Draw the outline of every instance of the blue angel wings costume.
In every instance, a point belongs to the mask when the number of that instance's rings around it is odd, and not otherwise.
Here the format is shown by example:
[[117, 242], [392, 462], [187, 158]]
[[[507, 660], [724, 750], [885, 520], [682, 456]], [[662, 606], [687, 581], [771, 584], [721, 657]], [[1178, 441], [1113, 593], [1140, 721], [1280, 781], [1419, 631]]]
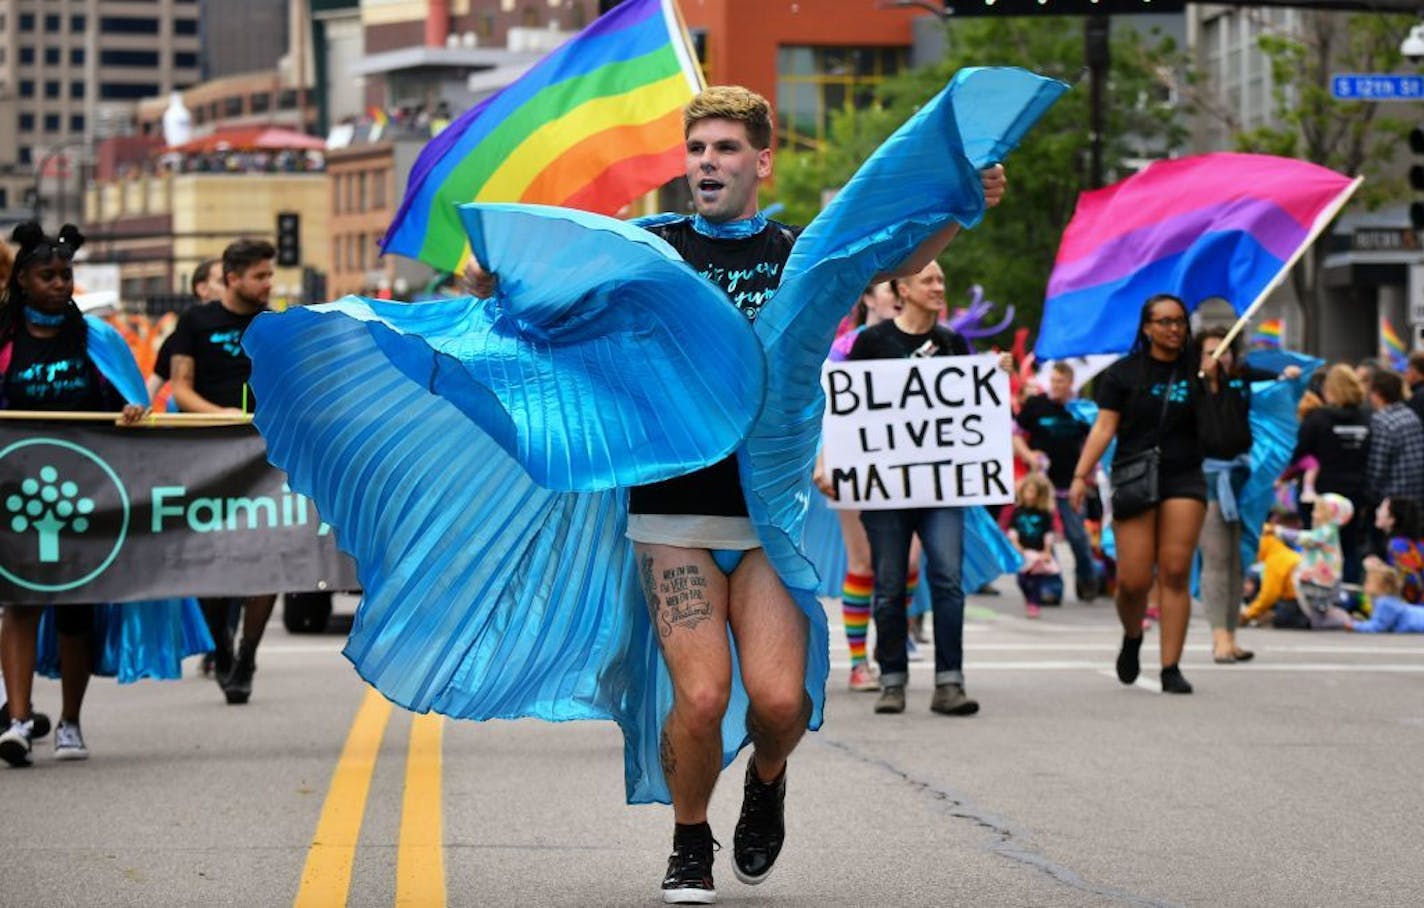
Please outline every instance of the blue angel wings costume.
[[[966, 69], [886, 142], [796, 243], [778, 289], [752, 326], [663, 242], [629, 224], [573, 211], [479, 204], [461, 211], [476, 255], [501, 277], [498, 297], [397, 305], [356, 298], [257, 318], [243, 340], [255, 366], [256, 421], [293, 488], [311, 497], [356, 561], [365, 593], [345, 652], [364, 679], [405, 708], [467, 718], [612, 719], [624, 731], [627, 798], [632, 803], [669, 801], [657, 745], [673, 692], [636, 578], [626, 528], [628, 487], [691, 472], [736, 451], [748, 510], [771, 563], [810, 623], [806, 685], [813, 702], [812, 729], [821, 725], [829, 647], [815, 570], [800, 546], [823, 405], [818, 377], [839, 320], [863, 287], [949, 223], [976, 224], [985, 210], [978, 170], [1002, 159], [1067, 86], [1018, 69]], [[734, 664], [734, 688], [723, 724], [724, 763], [746, 743], [746, 697]]]

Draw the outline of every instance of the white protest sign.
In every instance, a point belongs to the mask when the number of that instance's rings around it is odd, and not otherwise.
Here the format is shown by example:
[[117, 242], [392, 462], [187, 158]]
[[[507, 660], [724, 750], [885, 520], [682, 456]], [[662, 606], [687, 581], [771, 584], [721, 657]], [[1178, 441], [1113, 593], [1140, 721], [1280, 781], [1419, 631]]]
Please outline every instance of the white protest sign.
[[826, 362], [821, 380], [827, 397], [823, 425], [823, 472], [836, 491], [832, 508], [867, 510], [1000, 504], [1013, 501], [1012, 420], [1008, 377], [993, 355]]

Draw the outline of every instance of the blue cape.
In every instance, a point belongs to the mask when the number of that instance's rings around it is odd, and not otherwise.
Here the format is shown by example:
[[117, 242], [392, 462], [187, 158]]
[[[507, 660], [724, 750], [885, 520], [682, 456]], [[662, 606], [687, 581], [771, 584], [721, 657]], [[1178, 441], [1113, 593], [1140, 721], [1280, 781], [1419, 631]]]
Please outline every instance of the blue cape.
[[[626, 794], [630, 802], [669, 801], [657, 745], [673, 692], [633, 569], [632, 545], [625, 537], [628, 486], [695, 471], [736, 450], [749, 513], [770, 560], [810, 624], [805, 685], [814, 705], [809, 727], [820, 727], [830, 652], [815, 570], [800, 546], [822, 408], [819, 374], [840, 317], [872, 276], [899, 263], [929, 236], [951, 223], [976, 224], [985, 208], [978, 170], [1001, 159], [1067, 86], [1017, 69], [966, 69], [886, 142], [796, 243], [779, 287], [752, 326], [658, 238], [608, 218], [534, 206], [474, 205], [461, 212], [477, 256], [501, 276], [497, 298], [398, 305], [357, 298], [257, 317], [245, 335], [257, 400], [256, 423], [293, 488], [312, 498], [356, 561], [365, 593], [345, 652], [364, 678], [402, 707], [466, 718], [612, 719], [624, 730]], [[733, 653], [733, 690], [722, 728], [725, 763], [747, 742], [746, 699]]]

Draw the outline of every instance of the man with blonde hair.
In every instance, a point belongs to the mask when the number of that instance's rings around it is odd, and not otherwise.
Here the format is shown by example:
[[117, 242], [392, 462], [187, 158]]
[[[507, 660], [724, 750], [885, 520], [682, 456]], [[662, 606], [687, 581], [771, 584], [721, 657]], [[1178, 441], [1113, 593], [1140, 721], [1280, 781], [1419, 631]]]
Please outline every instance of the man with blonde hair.
[[[707, 809], [722, 766], [721, 724], [731, 694], [732, 638], [749, 703], [746, 721], [754, 749], [745, 774], [743, 806], [733, 839], [733, 868], [740, 881], [757, 885], [769, 875], [783, 845], [787, 759], [806, 730], [811, 708], [805, 689], [807, 621], [768, 560], [748, 513], [735, 454], [700, 471], [631, 490], [627, 533], [634, 543], [637, 567], [674, 688], [674, 699], [664, 727], [660, 754], [674, 809], [674, 843], [662, 890], [665, 903], [712, 903], [717, 899], [712, 874], [714, 844]], [[684, 109], [685, 173], [695, 213], [660, 216], [641, 225], [670, 244], [691, 267], [724, 290], [741, 313], [753, 321], [775, 292], [800, 230], [768, 219], [758, 209], [758, 186], [771, 176], [773, 119], [768, 101], [743, 87], [713, 86], [696, 95]], [[888, 277], [916, 274], [933, 260], [959, 230], [955, 224], [934, 234]], [[474, 262], [465, 273], [469, 289], [482, 298], [494, 293], [495, 276]], [[985, 169], [982, 178], [987, 204], [998, 204], [1006, 184], [1001, 166]]]

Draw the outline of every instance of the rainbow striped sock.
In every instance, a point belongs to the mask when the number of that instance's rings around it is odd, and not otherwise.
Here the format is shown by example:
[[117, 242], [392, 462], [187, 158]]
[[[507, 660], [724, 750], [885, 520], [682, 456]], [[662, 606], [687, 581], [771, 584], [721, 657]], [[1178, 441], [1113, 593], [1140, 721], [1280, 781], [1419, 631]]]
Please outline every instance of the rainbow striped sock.
[[845, 577], [841, 596], [843, 620], [852, 666], [867, 662], [866, 642], [871, 613], [871, 598], [873, 590], [873, 575], [848, 572]]

